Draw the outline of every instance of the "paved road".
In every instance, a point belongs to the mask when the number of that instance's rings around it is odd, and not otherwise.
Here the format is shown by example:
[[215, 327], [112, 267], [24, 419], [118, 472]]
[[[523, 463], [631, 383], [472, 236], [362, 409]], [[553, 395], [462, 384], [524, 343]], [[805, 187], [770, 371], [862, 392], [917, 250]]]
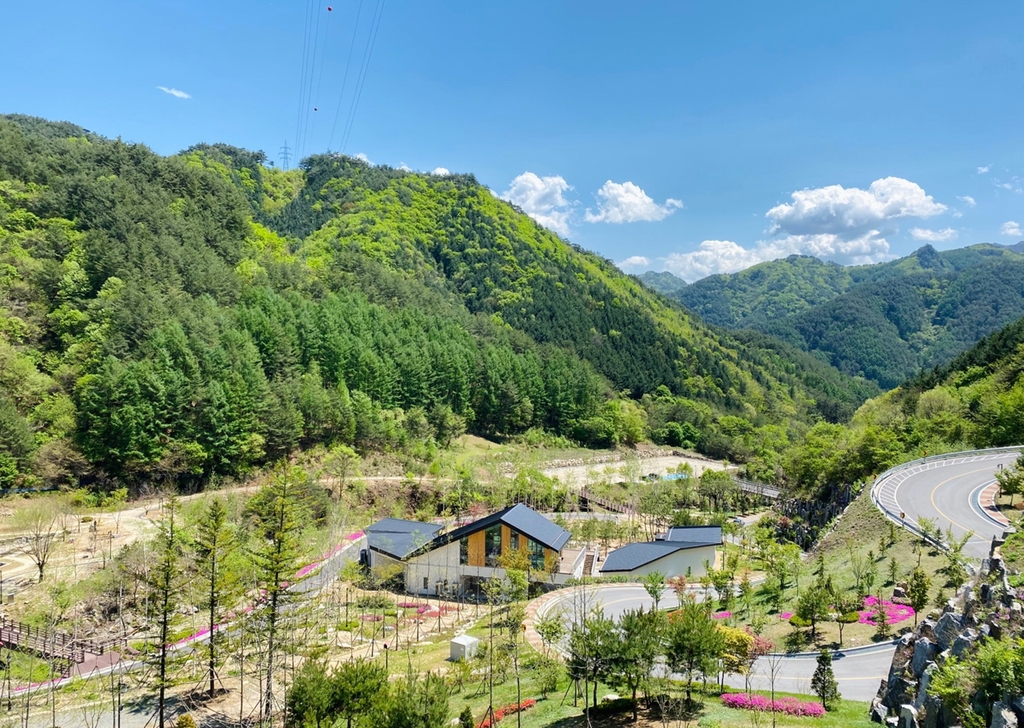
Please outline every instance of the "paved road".
[[[569, 624], [575, 615], [598, 607], [607, 617], [616, 618], [626, 611], [640, 607], [650, 608], [654, 602], [642, 587], [633, 585], [601, 585], [584, 590], [568, 589], [557, 592], [557, 596], [542, 604], [537, 611], [537, 618], [561, 611]], [[894, 648], [890, 642], [874, 647], [836, 654], [834, 670], [843, 698], [868, 702], [877, 692], [879, 681], [887, 676]], [[751, 684], [752, 689], [769, 690], [772, 663], [776, 663], [776, 690], [811, 694], [810, 681], [817, 663], [813, 655], [794, 655], [762, 659], [755, 663]], [[679, 604], [675, 594], [668, 591], [661, 600], [660, 607], [674, 607]], [[745, 688], [741, 676], [733, 675], [725, 681], [734, 688]]]
[[901, 469], [875, 484], [875, 501], [891, 516], [899, 520], [901, 512], [906, 514], [907, 521], [916, 525], [921, 517], [932, 518], [944, 532], [949, 527], [956, 536], [961, 537], [969, 531], [974, 534], [964, 550], [967, 554], [979, 560], [987, 557], [992, 537], [1001, 535], [1005, 526], [985, 514], [978, 501], [981, 490], [995, 482], [995, 473], [999, 467], [1013, 464], [1018, 454], [1014, 453], [982, 453], [947, 459], [938, 459]]

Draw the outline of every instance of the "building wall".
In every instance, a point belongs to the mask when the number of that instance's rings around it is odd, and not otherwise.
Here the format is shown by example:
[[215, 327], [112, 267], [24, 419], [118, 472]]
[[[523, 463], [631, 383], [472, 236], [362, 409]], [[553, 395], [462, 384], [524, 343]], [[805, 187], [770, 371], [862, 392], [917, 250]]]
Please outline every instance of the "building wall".
[[628, 572], [610, 572], [604, 575], [613, 575], [626, 574], [630, 576], [643, 576], [658, 571], [667, 577], [686, 576], [688, 568], [692, 577], [698, 578], [706, 575], [704, 561], [708, 561], [713, 567], [716, 562], [716, 546], [707, 546], [698, 548], [688, 549], [675, 552]]
[[[484, 567], [463, 566], [459, 564], [460, 552], [459, 542], [455, 541], [431, 551], [409, 559], [406, 565], [406, 589], [410, 594], [437, 595], [437, 583], [447, 581], [452, 585], [460, 587], [463, 573], [471, 573]], [[427, 588], [423, 586], [423, 578], [427, 578]]]
[[468, 535], [469, 565], [481, 567], [485, 565], [485, 534], [484, 529]]

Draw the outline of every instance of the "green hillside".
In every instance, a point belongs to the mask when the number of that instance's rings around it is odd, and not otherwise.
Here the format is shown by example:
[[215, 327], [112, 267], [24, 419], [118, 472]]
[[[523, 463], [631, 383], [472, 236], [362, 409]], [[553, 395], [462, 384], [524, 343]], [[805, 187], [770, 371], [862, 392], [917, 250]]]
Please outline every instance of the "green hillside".
[[596, 447], [645, 439], [697, 447], [712, 455], [773, 461], [790, 437], [818, 419], [840, 419], [854, 410], [873, 389], [805, 358], [796, 362], [781, 343], [717, 332], [620, 272], [608, 261], [567, 244], [465, 175], [438, 177], [373, 166], [339, 155], [314, 156], [287, 173], [264, 165], [264, 155], [221, 145], [198, 147], [164, 158], [141, 146], [103, 139], [72, 125], [11, 115], [0, 123], [0, 485], [171, 481], [197, 485], [212, 477], [243, 473], [305, 447], [345, 444], [364, 449], [398, 449], [422, 460], [463, 430], [500, 439], [539, 428]]
[[894, 464], [931, 453], [1020, 444], [1024, 439], [1024, 317], [981, 340], [948, 364], [919, 375], [902, 386], [865, 403], [848, 426], [824, 423], [813, 426], [803, 442], [788, 453], [787, 472], [793, 484], [808, 487], [840, 482], [848, 482], [877, 473]]
[[732, 328], [752, 328], [776, 336], [849, 374], [866, 377], [888, 390], [923, 368], [931, 368], [957, 355], [991, 332], [1024, 314], [1024, 256], [1001, 246], [979, 245], [939, 253], [928, 245], [903, 259], [881, 264], [848, 268], [806, 257], [797, 256], [761, 264], [736, 274], [710, 277], [679, 290], [674, 298], [709, 321]]

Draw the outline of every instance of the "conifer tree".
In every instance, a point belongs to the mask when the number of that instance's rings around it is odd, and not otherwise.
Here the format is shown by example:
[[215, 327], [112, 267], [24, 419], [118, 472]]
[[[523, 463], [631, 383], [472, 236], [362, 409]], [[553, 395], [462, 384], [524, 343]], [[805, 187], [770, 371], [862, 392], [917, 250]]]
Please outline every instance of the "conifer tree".
[[226, 562], [236, 546], [235, 538], [227, 522], [227, 511], [221, 499], [214, 498], [200, 519], [195, 542], [197, 565], [203, 588], [203, 595], [201, 605], [207, 615], [208, 643], [208, 693], [212, 697], [215, 691], [215, 681], [218, 662], [217, 650], [224, 637], [217, 632], [217, 625], [237, 588], [237, 580]]
[[170, 683], [167, 672], [170, 633], [178, 605], [179, 591], [183, 581], [181, 562], [182, 539], [177, 521], [178, 503], [176, 498], [172, 497], [164, 504], [157, 542], [156, 566], [149, 574], [150, 603], [155, 607], [159, 630], [159, 643], [157, 649], [158, 728], [165, 728], [166, 690]]

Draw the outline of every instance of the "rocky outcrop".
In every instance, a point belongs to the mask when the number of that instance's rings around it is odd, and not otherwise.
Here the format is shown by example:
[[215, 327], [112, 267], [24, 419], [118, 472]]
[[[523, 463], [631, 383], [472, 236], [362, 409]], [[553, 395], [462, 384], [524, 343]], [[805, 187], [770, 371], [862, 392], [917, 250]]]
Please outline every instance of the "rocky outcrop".
[[[922, 620], [914, 632], [903, 635], [897, 645], [887, 678], [883, 680], [869, 710], [872, 722], [900, 728], [952, 728], [957, 725], [956, 718], [939, 699], [928, 692], [933, 677], [944, 661], [952, 657], [961, 659], [972, 654], [978, 642], [987, 638], [1000, 639], [1007, 624], [1021, 625], [1022, 608], [1015, 590], [1010, 586], [1005, 564], [999, 551], [1004, 539], [994, 539], [990, 553], [973, 585], [965, 585], [956, 597], [948, 601], [938, 616]], [[992, 704], [990, 728], [1016, 728], [1024, 725], [1024, 699], [1019, 698], [1010, 705], [999, 702]]]

